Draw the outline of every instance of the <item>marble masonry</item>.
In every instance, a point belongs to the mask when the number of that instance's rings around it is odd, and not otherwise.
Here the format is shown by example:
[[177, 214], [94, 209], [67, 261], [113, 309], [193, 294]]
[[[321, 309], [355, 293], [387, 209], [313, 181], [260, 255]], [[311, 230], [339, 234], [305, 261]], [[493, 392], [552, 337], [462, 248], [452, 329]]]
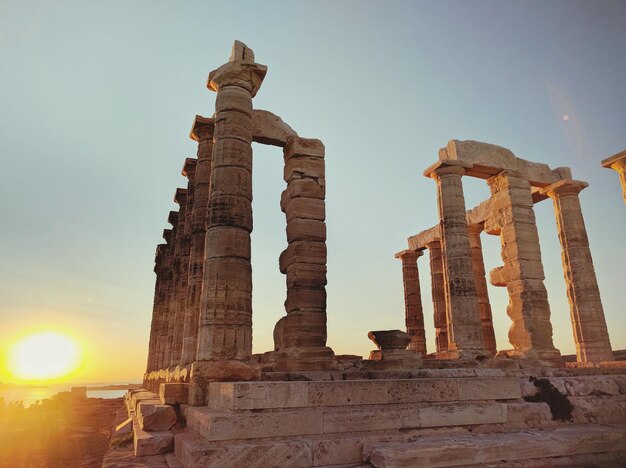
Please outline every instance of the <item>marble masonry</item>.
[[[187, 184], [173, 193], [178, 210], [170, 212], [155, 258], [156, 281], [144, 388], [127, 393], [124, 411], [114, 433], [118, 443], [132, 435], [135, 460], [125, 465], [105, 456], [104, 466], [217, 467], [265, 467], [552, 466], [620, 466], [626, 463], [626, 361], [614, 359], [579, 199], [587, 183], [572, 179], [571, 170], [525, 161], [503, 147], [472, 141], [451, 140], [424, 174], [436, 182], [439, 219], [433, 227], [409, 238], [407, 248], [396, 254], [401, 266], [406, 311], [397, 310], [397, 330], [381, 330], [372, 322], [370, 356], [338, 355], [327, 345], [327, 280], [325, 147], [320, 140], [301, 137], [277, 115], [252, 105], [268, 71], [245, 44], [235, 40], [229, 61], [209, 74], [207, 88], [215, 93], [215, 110], [210, 117], [196, 116], [189, 136], [197, 143], [197, 155], [180, 162]], [[274, 349], [252, 354], [253, 292], [251, 262], [253, 142], [278, 147], [283, 152], [285, 189], [277, 203], [285, 214], [285, 249], [276, 261], [285, 278], [285, 313], [274, 327]], [[575, 363], [563, 358], [552, 342], [551, 318], [533, 204], [549, 199], [553, 201], [577, 354]], [[427, 344], [418, 263], [428, 251], [436, 340]], [[468, 176], [486, 180], [492, 196], [473, 209], [466, 210], [462, 180]], [[500, 236], [502, 264], [485, 274], [481, 234]], [[509, 346], [496, 342], [492, 317], [506, 313], [510, 319]], [[509, 302], [506, 311], [490, 306], [487, 283], [507, 288]], [[624, 177], [624, 153], [604, 162]]]

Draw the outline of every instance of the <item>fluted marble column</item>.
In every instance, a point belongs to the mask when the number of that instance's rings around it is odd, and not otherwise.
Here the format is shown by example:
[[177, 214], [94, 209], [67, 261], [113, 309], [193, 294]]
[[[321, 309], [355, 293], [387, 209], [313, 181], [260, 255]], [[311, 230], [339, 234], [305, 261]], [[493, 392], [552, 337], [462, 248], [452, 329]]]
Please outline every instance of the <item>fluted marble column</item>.
[[558, 235], [562, 248], [562, 260], [576, 348], [577, 360], [582, 362], [595, 361], [610, 361], [614, 359], [608, 333], [587, 234], [578, 193], [589, 185], [585, 181], [563, 180], [541, 190], [553, 200], [557, 224]]
[[448, 350], [460, 358], [483, 356], [488, 354], [484, 347], [480, 315], [478, 306], [467, 226], [465, 203], [461, 179], [466, 170], [454, 161], [441, 161], [429, 169], [425, 174], [437, 181], [438, 203], [442, 237], [443, 261], [448, 312]]
[[167, 245], [165, 244], [158, 244], [156, 250], [154, 271], [156, 275], [154, 295], [153, 306], [153, 311], [151, 323], [146, 371], [149, 372], [156, 369], [157, 349], [157, 344], [162, 312], [163, 312], [164, 282], [164, 261]]
[[497, 286], [506, 286], [509, 294], [509, 302], [507, 313], [513, 322], [508, 333], [509, 339], [515, 350], [509, 353], [526, 357], [551, 360], [560, 359], [560, 353], [553, 345], [549, 303], [544, 281], [544, 275], [530, 183], [515, 173], [504, 171], [488, 179], [491, 191], [494, 216], [500, 220], [501, 255], [504, 265], [491, 271], [491, 283]]
[[436, 241], [431, 242], [426, 245], [429, 251], [431, 278], [431, 292], [433, 304], [433, 309], [436, 344], [436, 352], [444, 352], [448, 350], [448, 341], [446, 303], [444, 274], [442, 256], [441, 242], [438, 238]]
[[161, 327], [160, 338], [159, 369], [163, 369], [170, 366], [171, 356], [171, 323], [173, 320], [172, 298], [175, 290], [174, 288], [176, 276], [175, 268], [177, 236], [178, 219], [179, 213], [175, 211], [170, 211], [167, 220], [173, 229], [164, 230], [163, 235], [167, 242], [167, 272], [165, 276], [165, 292], [164, 303], [163, 326]]
[[191, 232], [187, 295], [183, 331], [183, 337], [181, 361], [182, 365], [187, 365], [196, 360], [198, 324], [204, 265], [208, 210], [208, 204], [210, 181], [213, 140], [214, 120], [197, 115], [189, 137], [198, 142], [197, 161], [195, 170], [193, 203], [191, 209]]
[[493, 325], [492, 312], [489, 299], [485, 271], [481, 240], [480, 237], [484, 227], [480, 224], [469, 224], [468, 229], [472, 260], [477, 297], [480, 313], [482, 330], [485, 349], [490, 352], [491, 356], [496, 354], [496, 346], [495, 335]]
[[254, 53], [242, 43], [236, 42], [229, 62], [209, 74], [208, 88], [217, 92], [208, 223], [205, 266], [199, 325], [197, 361], [234, 360], [246, 361], [250, 359], [252, 348], [252, 276], [250, 258], [250, 234], [252, 230], [252, 147], [252, 98], [257, 92], [266, 73], [266, 66], [254, 63]]
[[422, 305], [418, 266], [417, 262], [419, 257], [423, 255], [423, 252], [418, 250], [404, 250], [394, 256], [402, 261], [402, 269], [404, 293], [405, 305], [405, 323], [407, 332], [411, 337], [411, 341], [407, 348], [425, 354], [427, 353], [423, 309]]

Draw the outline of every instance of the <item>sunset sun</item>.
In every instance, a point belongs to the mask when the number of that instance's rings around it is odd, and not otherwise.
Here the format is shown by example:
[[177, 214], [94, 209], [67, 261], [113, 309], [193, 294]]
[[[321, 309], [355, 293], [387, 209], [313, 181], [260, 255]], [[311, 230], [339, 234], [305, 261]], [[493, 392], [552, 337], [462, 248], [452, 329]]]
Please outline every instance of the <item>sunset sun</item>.
[[15, 342], [9, 351], [7, 366], [9, 371], [17, 378], [23, 380], [45, 380], [58, 379], [66, 376], [78, 368], [81, 360], [80, 348], [77, 342], [66, 334], [50, 331], [44, 331], [28, 335]]

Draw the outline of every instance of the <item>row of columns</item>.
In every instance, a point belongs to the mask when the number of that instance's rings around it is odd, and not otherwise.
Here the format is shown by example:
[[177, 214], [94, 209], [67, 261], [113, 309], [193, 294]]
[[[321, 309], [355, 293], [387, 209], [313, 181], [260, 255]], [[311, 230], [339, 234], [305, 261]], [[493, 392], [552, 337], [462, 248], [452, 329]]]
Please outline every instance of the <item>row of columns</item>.
[[[554, 361], [561, 355], [553, 345], [549, 303], [544, 283], [544, 275], [530, 183], [518, 174], [504, 170], [486, 180], [491, 190], [491, 212], [484, 224], [468, 224], [461, 179], [466, 172], [465, 164], [458, 161], [442, 161], [424, 173], [437, 182], [441, 238], [433, 240], [423, 247], [429, 249], [437, 352], [446, 357], [473, 357], [496, 354], [496, 345], [486, 280], [480, 235], [483, 230], [501, 237], [503, 265], [489, 272], [492, 285], [507, 287], [509, 298], [507, 313], [512, 321], [508, 337], [514, 349], [506, 354]], [[568, 170], [562, 174], [570, 177], [540, 190], [542, 194], [552, 199], [554, 203], [575, 341], [578, 361], [610, 361], [613, 357], [582, 214], [578, 194], [588, 184], [571, 180]], [[425, 354], [424, 326], [417, 263], [421, 251], [409, 250], [396, 254], [402, 261], [407, 331], [412, 337], [411, 347]]]

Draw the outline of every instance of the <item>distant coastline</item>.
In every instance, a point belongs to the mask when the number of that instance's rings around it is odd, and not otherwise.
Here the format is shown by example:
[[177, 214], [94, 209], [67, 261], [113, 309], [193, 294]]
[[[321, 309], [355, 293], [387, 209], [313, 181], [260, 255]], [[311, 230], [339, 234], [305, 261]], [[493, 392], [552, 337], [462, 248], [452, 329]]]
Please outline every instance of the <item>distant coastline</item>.
[[0, 390], [26, 389], [33, 389], [48, 388], [47, 386], [43, 385], [26, 385], [18, 384], [6, 383], [0, 382]]
[[117, 384], [98, 386], [87, 386], [87, 391], [97, 391], [118, 390], [129, 390], [140, 389], [143, 385], [136, 383], [130, 383], [128, 384]]

